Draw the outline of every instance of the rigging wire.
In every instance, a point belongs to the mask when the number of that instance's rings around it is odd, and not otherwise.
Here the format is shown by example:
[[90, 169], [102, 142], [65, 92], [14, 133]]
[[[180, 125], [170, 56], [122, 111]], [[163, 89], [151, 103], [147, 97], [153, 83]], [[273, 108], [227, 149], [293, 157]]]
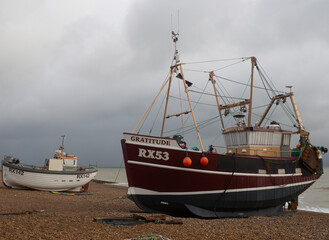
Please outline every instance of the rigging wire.
[[[224, 96], [226, 94], [232, 99], [231, 95], [229, 93], [222, 83], [221, 82], [221, 81], [215, 81], [215, 84], [219, 90], [220, 90], [222, 94], [221, 94], [219, 94], [219, 95], [226, 106], [228, 101], [229, 105], [231, 102], [228, 98], [227, 101], [227, 103], [222, 97], [222, 95]], [[218, 82], [219, 82], [219, 83], [222, 87], [223, 88], [219, 87]]]
[[[207, 92], [203, 92], [205, 93], [199, 91], [193, 90], [189, 90], [189, 92], [197, 93], [211, 96], [216, 96], [215, 94]], [[242, 100], [246, 100], [244, 99], [240, 99], [242, 98], [227, 96], [222, 95], [219, 97], [229, 99]], [[217, 89], [216, 88], [217, 92], [218, 93], [219, 93]]]
[[[216, 78], [242, 85], [246, 86], [241, 98], [232, 97], [224, 86], [221, 81], [216, 81], [216, 90], [224, 103], [229, 102], [233, 99], [243, 100], [245, 98], [242, 98], [246, 91], [247, 87], [250, 87], [250, 77], [247, 84], [213, 74]], [[271, 100], [271, 97], [268, 91], [271, 91], [275, 96], [275, 93], [287, 93], [283, 91], [279, 91], [275, 88], [273, 83], [257, 59], [260, 68], [256, 65], [258, 73], [264, 87], [255, 86], [253, 87], [259, 89], [266, 90], [268, 96]], [[239, 59], [240, 61], [230, 64], [221, 68], [215, 69], [214, 72], [232, 66], [250, 59], [250, 57], [246, 58], [229, 59], [219, 60], [215, 60], [199, 62], [181, 63], [187, 65], [192, 64], [196, 64], [214, 62], [233, 60]], [[191, 133], [196, 130], [193, 125], [185, 126], [185, 132], [184, 129], [184, 124], [186, 124], [190, 116], [184, 121], [183, 117], [181, 114], [182, 127], [177, 129], [164, 132], [166, 133], [174, 131], [181, 130], [184, 140], [184, 133], [187, 134]], [[201, 104], [211, 106], [215, 106], [217, 105], [204, 103], [200, 102], [201, 98], [204, 94], [207, 95], [214, 96], [215, 94], [204, 92], [209, 82], [208, 80], [206, 86], [202, 92], [194, 90], [190, 90], [188, 91], [200, 94], [198, 101], [190, 101], [196, 104], [193, 108], [194, 110], [198, 104]], [[197, 123], [199, 128], [202, 129], [214, 123], [219, 121], [218, 116], [211, 118]], [[293, 114], [289, 105], [287, 106], [281, 103], [280, 100], [280, 105], [283, 109], [292, 123], [298, 122]], [[179, 98], [174, 96], [170, 96], [171, 98], [175, 98], [180, 100], [180, 106], [182, 112], [182, 101], [188, 101], [181, 98], [181, 91], [179, 82], [178, 81], [179, 94]], [[226, 123], [224, 129], [231, 121], [234, 114], [239, 111], [237, 106], [231, 114], [230, 112], [230, 119]], [[161, 109], [165, 98], [164, 98], [149, 133], [150, 135], [153, 130], [153, 127]], [[152, 106], [144, 119], [142, 124], [138, 131], [138, 134], [143, 126], [153, 106]], [[270, 120], [272, 116], [276, 109], [277, 105], [276, 105], [269, 117], [265, 118], [267, 120], [265, 124]], [[209, 73], [208, 71], [202, 71], [187, 69], [183, 69], [186, 71], [192, 71], [196, 72]], [[214, 142], [223, 133], [223, 128], [222, 130], [213, 141]], [[252, 109], [260, 108], [268, 105], [264, 105], [262, 106], [255, 107]], [[172, 58], [172, 67], [175, 60]], [[285, 125], [290, 127], [292, 126], [281, 123], [279, 124]], [[256, 112], [251, 114], [259, 116]], [[219, 84], [222, 86], [220, 88]], [[224, 96], [227, 94], [229, 96]], [[192, 87], [199, 88], [194, 86]], [[169, 74], [168, 72], [167, 78]]]
[[[146, 121], [146, 120], [148, 117], [153, 107], [153, 105], [152, 105], [147, 113], [144, 118], [141, 125], [140, 126], [137, 132], [138, 135], [142, 129], [144, 124]], [[160, 89], [163, 87], [167, 80], [170, 74], [170, 71], [169, 71], [166, 76], [165, 79], [162, 84]], [[172, 64], [173, 62], [175, 60], [172, 60]]]
[[[276, 123], [277, 122], [281, 125], [292, 128], [295, 127], [290, 125], [277, 121], [276, 119]], [[254, 113], [253, 111], [252, 114], [258, 117], [261, 117], [262, 115]], [[270, 117], [265, 117], [266, 120], [270, 120], [273, 121], [273, 119], [268, 118]]]
[[[215, 104], [206, 103], [195, 101], [193, 101], [191, 100], [192, 103], [197, 103], [202, 105], [211, 106], [217, 107], [217, 105]], [[168, 97], [180, 100], [188, 102], [187, 101], [189, 100], [183, 99], [178, 98], [180, 97], [176, 97], [171, 95]]]
[[237, 60], [241, 60], [241, 58], [243, 62], [244, 61], [250, 59], [250, 57], [243, 57], [239, 58], [235, 58], [225, 59], [209, 60], [205, 61], [193, 62], [188, 62], [184, 63], [185, 65], [200, 64], [206, 63], [217, 62], [230, 61]]
[[265, 83], [266, 83], [268, 87], [271, 91], [273, 95], [274, 96], [279, 94], [279, 93], [275, 88], [274, 90], [270, 83], [267, 79], [266, 73], [262, 73], [264, 72], [259, 68], [258, 64], [258, 60], [256, 63], [256, 68], [259, 74], [260, 78], [269, 97], [270, 98], [271, 98], [269, 94], [267, 89], [266, 88]]
[[[294, 112], [291, 108], [289, 104], [285, 104], [284, 106], [286, 107], [288, 111], [296, 122], [298, 122], [297, 119], [297, 117], [296, 117]], [[292, 105], [291, 101], [290, 102]]]
[[[197, 122], [199, 130], [200, 129], [202, 129], [211, 125], [217, 122], [219, 122], [219, 118], [217, 115], [215, 116], [203, 121]], [[191, 133], [195, 132], [195, 128], [193, 124], [186, 126], [185, 127], [185, 135], [191, 134]], [[231, 113], [230, 113], [228, 121], [226, 121], [224, 128], [224, 129], [228, 127], [227, 126], [231, 121], [233, 117], [239, 110], [237, 108]], [[292, 128], [295, 127], [281, 122], [276, 121], [282, 126], [284, 126]], [[170, 130], [164, 133], [176, 132], [178, 133], [178, 132], [182, 129], [181, 128]], [[222, 130], [215, 138], [212, 142], [213, 143], [217, 140], [222, 133]], [[258, 114], [253, 112], [251, 113], [255, 116], [260, 117], [262, 116]], [[252, 109], [254, 109], [268, 106], [266, 105], [261, 105], [263, 106], [258, 106]], [[270, 117], [265, 118], [267, 121], [272, 120], [270, 115]], [[275, 109], [274, 109], [271, 115], [275, 112]]]
[[294, 115], [290, 113], [286, 106], [280, 101], [280, 105], [288, 117], [291, 122], [293, 123], [291, 124], [296, 124], [296, 123], [298, 124], [297, 120]]
[[[194, 107], [193, 108], [193, 112], [195, 110], [198, 104], [199, 104], [202, 97], [208, 85], [209, 81], [208, 80], [204, 88], [202, 93], [201, 93], [199, 98], [195, 103]], [[185, 123], [188, 121], [191, 115], [189, 115], [186, 120]]]
[[[193, 111], [194, 111], [197, 106], [200, 102], [201, 98], [203, 95], [201, 94], [198, 100], [199, 101], [191, 101], [191, 102], [195, 102], [195, 105], [194, 104]], [[185, 120], [185, 124], [187, 123], [191, 115], [188, 115], [187, 119]], [[207, 82], [204, 89], [202, 90], [205, 91], [205, 89], [206, 89], [209, 82], [208, 80]], [[182, 100], [189, 101], [181, 98], [180, 98], [180, 100]], [[177, 134], [179, 134], [178, 130], [176, 133]], [[183, 126], [184, 128], [184, 125]]]
[[270, 121], [271, 117], [275, 111], [275, 110], [277, 107], [277, 106], [276, 104], [270, 115], [267, 119], [264, 125], [266, 125], [269, 119]]
[[[214, 74], [215, 77], [218, 78], [219, 78], [226, 81], [232, 82], [237, 84], [246, 86], [251, 87], [249, 86], [251, 85], [247, 84], [237, 81], [223, 77], [219, 76]], [[255, 85], [252, 87], [259, 89], [265, 90], [267, 89], [262, 87], [256, 86]], [[279, 93], [285, 93], [287, 92], [281, 91], [276, 91]], [[272, 89], [268, 89], [266, 90], [270, 90]]]
[[[214, 123], [219, 121], [218, 118], [218, 116], [214, 116], [216, 117], [213, 117], [209, 119], [203, 121], [197, 122], [198, 126], [198, 128], [199, 130], [204, 128]], [[192, 124], [187, 127], [189, 128], [185, 127], [185, 135], [192, 133], [196, 131], [194, 125]]]
[[208, 71], [202, 70], [188, 69], [185, 68], [182, 70], [186, 71], [195, 72], [206, 73], [210, 73]]
[[138, 130], [137, 133], [138, 135], [140, 133], [141, 129], [142, 129], [144, 124], [146, 121], [146, 120], [148, 117], [153, 107], [152, 105], [150, 109], [144, 118], [141, 125]]
[[122, 160], [120, 166], [120, 167], [115, 178], [114, 182], [117, 182], [117, 179], [122, 168], [122, 167], [124, 160]]
[[[149, 130], [149, 134], [150, 136], [153, 130], [153, 128], [158, 117], [161, 109], [162, 109], [163, 104], [166, 98], [166, 94], [165, 94], [162, 101], [157, 113], [152, 125], [151, 129]], [[167, 91], [168, 93], [168, 90]]]
[[[224, 123], [224, 128], [221, 129], [221, 130], [214, 139], [211, 143], [212, 146], [214, 142], [218, 140], [216, 139], [218, 139], [220, 135], [222, 135], [223, 132], [226, 127], [229, 123], [230, 122], [231, 122], [233, 115], [234, 114], [237, 112], [238, 112], [238, 107], [235, 107], [233, 111], [234, 111], [231, 115], [230, 113], [230, 118], [226, 123], [225, 125]], [[241, 98], [243, 97], [248, 87], [249, 83], [251, 80], [251, 74], [248, 81], [248, 82], [241, 96]]]
[[271, 97], [267, 89], [266, 88], [265, 82], [263, 81], [265, 81], [262, 77], [261, 73], [258, 67], [257, 66], [256, 64], [256, 68], [258, 71], [258, 73], [260, 77], [262, 84], [263, 82], [264, 89], [265, 89], [267, 94], [269, 98], [270, 100], [271, 98]]
[[268, 80], [269, 78], [269, 82], [272, 84], [271, 88], [274, 89], [277, 93], [281, 92], [277, 90], [271, 79], [268, 75], [265, 70], [262, 66], [260, 62], [259, 62], [257, 58], [257, 62], [262, 71], [265, 75]]
[[[248, 58], [244, 58], [241, 60], [241, 58], [237, 58], [240, 59], [240, 61], [227, 65], [217, 69], [213, 70], [212, 71], [213, 72], [221, 70], [229, 67], [243, 62], [251, 58], [249, 56]], [[211, 71], [199, 70], [193, 69], [188, 69], [184, 68], [184, 71], [198, 72], [205, 73], [210, 73]], [[211, 62], [217, 62], [215, 61], [208, 61]], [[203, 63], [201, 62], [194, 62], [197, 63]], [[236, 59], [230, 59], [233, 60], [238, 60]]]
[[250, 59], [250, 57], [246, 59], [244, 59], [242, 60], [228, 65], [214, 70], [212, 71], [215, 72], [229, 67], [243, 62], [249, 59]]

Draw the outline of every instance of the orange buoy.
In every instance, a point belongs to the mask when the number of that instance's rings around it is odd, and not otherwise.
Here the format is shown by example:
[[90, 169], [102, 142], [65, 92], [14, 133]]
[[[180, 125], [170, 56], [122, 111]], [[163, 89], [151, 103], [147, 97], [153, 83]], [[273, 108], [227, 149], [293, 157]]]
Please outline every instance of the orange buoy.
[[200, 159], [201, 166], [202, 165], [204, 166], [208, 164], [208, 158], [204, 156]]
[[187, 167], [191, 166], [192, 162], [191, 158], [189, 157], [185, 157], [183, 160], [183, 165]]
[[301, 145], [299, 144], [296, 145], [297, 148], [301, 148]]
[[316, 151], [316, 154], [320, 154], [321, 152], [318, 148]]

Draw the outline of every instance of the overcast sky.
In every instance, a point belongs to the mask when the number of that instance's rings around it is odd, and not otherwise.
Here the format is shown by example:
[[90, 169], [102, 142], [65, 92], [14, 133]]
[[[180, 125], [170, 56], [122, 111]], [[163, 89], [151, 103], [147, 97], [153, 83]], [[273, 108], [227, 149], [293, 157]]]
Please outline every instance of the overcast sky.
[[[30, 164], [43, 164], [44, 159], [52, 156], [60, 143], [62, 134], [66, 135], [65, 151], [79, 156], [80, 165], [97, 162], [99, 166], [120, 166], [122, 159], [120, 140], [123, 132], [131, 131], [153, 99], [168, 72], [174, 48], [171, 39], [171, 16], [176, 17], [179, 9], [180, 46], [181, 61], [191, 61], [256, 56], [276, 83], [281, 86], [292, 85], [304, 125], [311, 134], [312, 144], [328, 146], [329, 119], [329, 83], [328, 78], [329, 56], [329, 0], [318, 0], [218, 1], [197, 1], [111, 0], [24, 1], [0, 0], [0, 156], [11, 154]], [[178, 24], [174, 18], [174, 28]]]

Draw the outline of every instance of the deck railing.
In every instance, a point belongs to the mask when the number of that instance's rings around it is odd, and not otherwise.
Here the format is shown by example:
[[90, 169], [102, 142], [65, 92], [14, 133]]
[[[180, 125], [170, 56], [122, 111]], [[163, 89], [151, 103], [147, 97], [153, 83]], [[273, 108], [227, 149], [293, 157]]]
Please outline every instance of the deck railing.
[[[273, 153], [270, 155], [273, 155], [275, 157], [279, 157], [283, 155], [289, 155], [289, 157], [295, 155], [296, 157], [300, 155], [301, 151], [300, 150], [296, 151], [296, 150], [281, 151], [264, 149], [249, 149], [246, 147], [230, 147], [213, 145], [214, 150], [215, 149], [219, 148], [220, 149], [224, 149], [224, 152], [227, 153], [232, 153], [239, 154], [237, 153], [243, 154], [248, 152], [248, 150], [253, 152], [254, 154], [251, 155], [264, 155], [264, 153]], [[229, 148], [231, 150], [227, 151], [225, 151]]]

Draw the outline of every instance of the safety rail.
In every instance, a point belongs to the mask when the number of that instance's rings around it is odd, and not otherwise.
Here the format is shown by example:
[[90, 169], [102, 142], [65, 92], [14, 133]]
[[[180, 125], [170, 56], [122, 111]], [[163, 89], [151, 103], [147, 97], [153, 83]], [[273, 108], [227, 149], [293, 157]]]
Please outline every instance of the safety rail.
[[[221, 146], [213, 145], [211, 146], [215, 149], [216, 148], [225, 149], [226, 154], [227, 153], [235, 153], [233, 154], [242, 153], [240, 152], [244, 153], [244, 149], [246, 153], [247, 151], [247, 149], [254, 152], [253, 156], [254, 155], [260, 155], [266, 153], [273, 153], [274, 158], [275, 157], [279, 157], [282, 156], [282, 153], [289, 153], [289, 156], [292, 157], [293, 153], [295, 153], [297, 158], [301, 152], [301, 150], [292, 150], [292, 149], [288, 151], [279, 151], [269, 150], [265, 148], [263, 149], [249, 149], [246, 147], [231, 147]], [[228, 149], [226, 148], [230, 148], [230, 151], [226, 151]]]

